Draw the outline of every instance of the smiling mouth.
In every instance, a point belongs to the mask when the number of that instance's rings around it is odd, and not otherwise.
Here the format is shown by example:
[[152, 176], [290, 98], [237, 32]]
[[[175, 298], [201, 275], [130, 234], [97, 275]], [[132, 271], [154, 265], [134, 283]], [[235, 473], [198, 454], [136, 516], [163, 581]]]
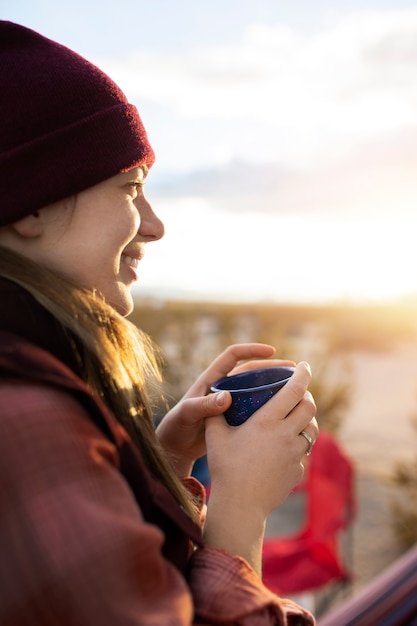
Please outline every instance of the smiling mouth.
[[137, 269], [139, 264], [139, 260], [138, 258], [134, 258], [130, 256], [122, 254], [121, 258], [124, 263], [135, 269]]

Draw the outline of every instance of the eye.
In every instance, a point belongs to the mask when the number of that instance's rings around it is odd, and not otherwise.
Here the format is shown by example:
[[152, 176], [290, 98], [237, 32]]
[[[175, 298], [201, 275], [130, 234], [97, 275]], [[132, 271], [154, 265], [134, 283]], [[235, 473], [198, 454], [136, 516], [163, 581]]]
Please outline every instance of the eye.
[[142, 190], [144, 186], [144, 181], [132, 181], [127, 183], [127, 187], [129, 190], [129, 195], [130, 195], [134, 198], [135, 198], [142, 193]]

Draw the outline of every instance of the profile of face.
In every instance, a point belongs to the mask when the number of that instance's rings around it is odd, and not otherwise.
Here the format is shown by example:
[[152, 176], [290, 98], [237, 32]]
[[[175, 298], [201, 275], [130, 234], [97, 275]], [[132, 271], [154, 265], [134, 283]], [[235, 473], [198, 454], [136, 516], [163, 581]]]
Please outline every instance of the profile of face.
[[146, 244], [160, 239], [164, 233], [164, 226], [144, 196], [143, 188], [146, 175], [146, 168], [136, 167], [127, 172], [121, 173], [69, 198], [40, 209], [37, 213], [21, 219], [0, 232], [0, 242], [41, 264], [66, 276], [78, 285], [101, 293], [109, 304], [123, 316], [128, 315], [133, 309], [132, 287], [138, 279], [138, 265], [144, 254]]

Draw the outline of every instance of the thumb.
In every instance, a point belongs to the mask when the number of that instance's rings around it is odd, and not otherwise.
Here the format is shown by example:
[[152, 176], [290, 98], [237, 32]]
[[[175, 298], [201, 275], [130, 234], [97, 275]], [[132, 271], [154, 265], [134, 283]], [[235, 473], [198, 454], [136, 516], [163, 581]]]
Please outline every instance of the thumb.
[[190, 398], [183, 400], [171, 409], [165, 418], [165, 422], [169, 416], [169, 420], [176, 420], [177, 424], [188, 427], [192, 424], [203, 420], [206, 418], [221, 415], [230, 405], [232, 400], [230, 392], [225, 391], [209, 394], [208, 395]]
[[222, 391], [211, 394], [205, 397], [210, 401], [211, 406], [214, 402], [214, 409], [217, 411], [209, 414], [213, 415], [217, 415], [222, 413], [229, 408], [232, 402], [232, 397], [230, 393], [226, 391]]
[[221, 415], [231, 405], [232, 397], [228, 391], [222, 391], [206, 395], [194, 398], [190, 398], [184, 401], [182, 409], [184, 415], [188, 414], [193, 420], [200, 419]]
[[183, 411], [192, 414], [194, 419], [198, 418], [202, 419], [214, 416], [221, 415], [231, 405], [232, 399], [231, 394], [227, 391], [214, 392], [207, 395], [194, 398], [190, 398], [184, 401]]

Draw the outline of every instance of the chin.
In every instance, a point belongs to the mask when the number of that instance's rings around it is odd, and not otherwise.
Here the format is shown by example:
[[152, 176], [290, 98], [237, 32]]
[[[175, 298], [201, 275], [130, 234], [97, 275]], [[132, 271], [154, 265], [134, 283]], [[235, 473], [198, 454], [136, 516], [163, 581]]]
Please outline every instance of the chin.
[[130, 293], [124, 294], [118, 294], [118, 296], [109, 300], [110, 305], [122, 316], [125, 317], [129, 315], [133, 311], [134, 307], [133, 299]]

